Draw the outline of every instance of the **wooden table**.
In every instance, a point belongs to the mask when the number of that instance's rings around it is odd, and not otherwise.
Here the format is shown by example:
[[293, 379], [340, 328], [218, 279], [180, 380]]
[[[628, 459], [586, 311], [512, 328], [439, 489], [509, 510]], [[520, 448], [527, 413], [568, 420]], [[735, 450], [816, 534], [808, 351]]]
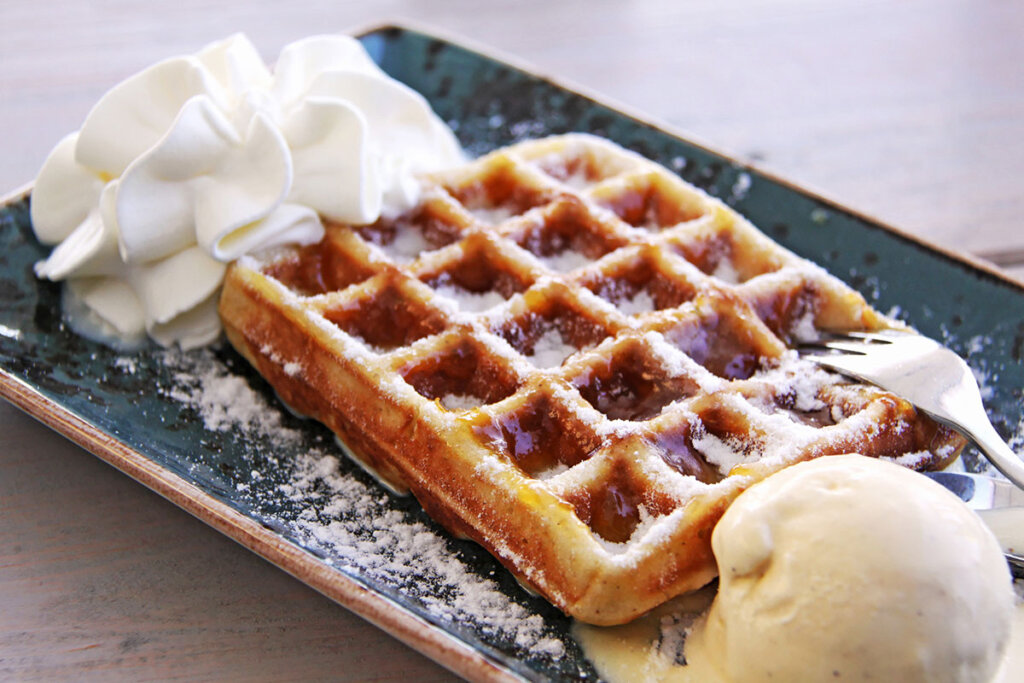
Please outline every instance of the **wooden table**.
[[[31, 179], [53, 143], [80, 124], [90, 105], [116, 81], [164, 57], [184, 53], [235, 31], [245, 31], [269, 59], [283, 44], [303, 36], [405, 17], [507, 52], [555, 76], [580, 84], [912, 232], [957, 250], [986, 255], [1024, 278], [1024, 194], [1019, 190], [1024, 166], [1024, 4], [992, 0], [777, 1], [701, 2], [526, 1], [502, 3], [324, 0], [209, 3], [205, 0], [148, 3], [5, 0], [0, 6], [0, 130], [4, 130], [0, 188], [9, 190]], [[450, 674], [236, 545], [4, 403], [0, 407], [0, 679], [224, 679], [443, 680]]]

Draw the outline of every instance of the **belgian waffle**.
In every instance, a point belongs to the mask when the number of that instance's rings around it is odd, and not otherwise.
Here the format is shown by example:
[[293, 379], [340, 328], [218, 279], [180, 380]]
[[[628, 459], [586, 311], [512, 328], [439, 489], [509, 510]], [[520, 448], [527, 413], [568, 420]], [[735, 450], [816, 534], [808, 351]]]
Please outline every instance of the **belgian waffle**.
[[595, 137], [570, 135], [522, 143], [490, 154], [456, 170], [426, 177], [421, 201], [410, 212], [363, 227], [332, 225], [319, 245], [274, 250], [238, 260], [229, 271], [219, 309], [230, 340], [292, 408], [328, 424], [359, 461], [395, 490], [412, 492], [432, 516], [454, 533], [480, 542], [523, 581], [570, 615], [595, 624], [623, 623], [676, 595], [703, 585], [716, 575], [709, 534], [725, 508], [742, 490], [784, 466], [816, 456], [850, 452], [889, 457], [919, 468], [942, 466], [957, 456], [964, 441], [891, 394], [842, 380], [799, 359], [791, 344], [820, 330], [877, 329], [899, 325], [871, 309], [861, 296], [819, 268], [775, 244], [727, 206], [648, 160]]

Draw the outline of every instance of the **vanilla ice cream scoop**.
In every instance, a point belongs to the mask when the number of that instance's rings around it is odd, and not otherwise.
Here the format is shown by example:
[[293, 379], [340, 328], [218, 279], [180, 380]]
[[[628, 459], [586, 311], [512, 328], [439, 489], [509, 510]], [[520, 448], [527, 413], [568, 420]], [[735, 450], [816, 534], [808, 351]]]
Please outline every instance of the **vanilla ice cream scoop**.
[[1009, 638], [1014, 601], [1009, 571], [996, 540], [978, 517], [950, 492], [926, 478], [892, 463], [855, 455], [825, 457], [796, 465], [772, 476], [743, 493], [726, 512], [713, 533], [712, 545], [720, 570], [720, 590], [705, 621], [694, 630], [687, 644], [686, 658], [712, 662], [726, 681], [820, 681], [983, 682], [995, 673]]

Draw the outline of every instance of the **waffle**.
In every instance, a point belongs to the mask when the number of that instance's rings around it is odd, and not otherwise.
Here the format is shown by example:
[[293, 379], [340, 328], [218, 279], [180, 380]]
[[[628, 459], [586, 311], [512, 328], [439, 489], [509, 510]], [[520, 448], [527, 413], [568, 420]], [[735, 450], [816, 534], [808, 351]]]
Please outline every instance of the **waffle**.
[[964, 441], [891, 394], [830, 375], [798, 357], [791, 345], [822, 330], [880, 329], [899, 325], [869, 308], [861, 296], [816, 266], [779, 247], [732, 210], [654, 163], [598, 138], [570, 135], [525, 142], [492, 153], [456, 170], [424, 177], [424, 193], [414, 210], [367, 226], [330, 225], [322, 243], [246, 256], [230, 267], [219, 308], [230, 340], [292, 409], [322, 421], [340, 437], [354, 458], [396, 491], [411, 491], [431, 516], [455, 534], [480, 542], [524, 583], [573, 617], [595, 624], [623, 624], [673, 596], [703, 586], [717, 573], [708, 538], [721, 513], [741, 491], [780, 468], [816, 456], [852, 452], [888, 457], [918, 468], [942, 467], [958, 455]]

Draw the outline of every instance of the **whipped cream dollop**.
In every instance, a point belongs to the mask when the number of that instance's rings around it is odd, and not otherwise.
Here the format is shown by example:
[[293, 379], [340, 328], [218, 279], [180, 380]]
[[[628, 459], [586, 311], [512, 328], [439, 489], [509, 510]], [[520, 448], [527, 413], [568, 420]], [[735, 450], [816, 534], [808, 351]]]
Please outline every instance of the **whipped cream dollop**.
[[70, 290], [103, 330], [122, 340], [143, 339], [146, 334], [161, 344], [190, 348], [214, 341], [221, 331], [215, 305], [228, 262], [252, 250], [288, 243], [309, 244], [323, 238], [321, 218], [362, 225], [413, 206], [419, 195], [416, 174], [460, 163], [464, 157], [452, 133], [418, 93], [385, 75], [355, 39], [338, 35], [307, 38], [286, 46], [271, 70], [248, 39], [238, 34], [191, 55], [164, 60], [116, 85], [92, 108], [80, 130], [61, 140], [44, 163], [31, 194], [31, 220], [39, 241], [58, 246], [35, 267], [38, 277], [68, 281]]

